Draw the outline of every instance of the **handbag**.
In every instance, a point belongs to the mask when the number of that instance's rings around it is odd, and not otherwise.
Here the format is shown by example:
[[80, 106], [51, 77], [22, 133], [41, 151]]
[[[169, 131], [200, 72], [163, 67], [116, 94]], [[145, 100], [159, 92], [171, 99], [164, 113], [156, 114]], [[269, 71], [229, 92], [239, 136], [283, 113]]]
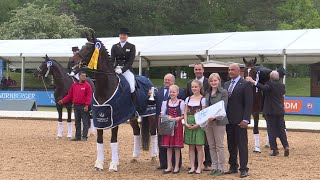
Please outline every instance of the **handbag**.
[[175, 118], [171, 118], [167, 115], [165, 115], [160, 118], [160, 122], [159, 124], [158, 131], [159, 135], [165, 135], [172, 136], [174, 135], [174, 131], [176, 122]]

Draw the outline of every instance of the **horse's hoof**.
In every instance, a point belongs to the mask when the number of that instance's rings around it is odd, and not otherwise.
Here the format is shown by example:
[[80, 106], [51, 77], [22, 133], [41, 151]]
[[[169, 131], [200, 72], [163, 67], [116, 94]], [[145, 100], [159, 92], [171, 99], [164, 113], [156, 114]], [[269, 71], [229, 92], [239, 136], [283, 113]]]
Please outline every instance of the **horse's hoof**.
[[71, 137], [67, 137], [68, 140], [71, 140], [73, 138]]
[[269, 144], [265, 144], [264, 148], [265, 147], [266, 148], [270, 148], [270, 145]]
[[152, 157], [150, 162], [152, 163], [150, 164], [156, 164], [157, 162], [156, 157]]
[[134, 158], [130, 160], [130, 163], [137, 163], [139, 161], [135, 158]]
[[117, 172], [118, 170], [118, 163], [110, 162], [109, 171], [110, 172]]
[[95, 164], [94, 168], [95, 166], [96, 171], [102, 171], [103, 169], [103, 165], [104, 163], [98, 160], [96, 160]]
[[261, 153], [260, 147], [255, 147], [253, 151], [255, 153]]
[[62, 139], [62, 136], [57, 136], [56, 139], [58, 140]]
[[90, 133], [90, 136], [93, 137], [95, 135], [92, 133]]

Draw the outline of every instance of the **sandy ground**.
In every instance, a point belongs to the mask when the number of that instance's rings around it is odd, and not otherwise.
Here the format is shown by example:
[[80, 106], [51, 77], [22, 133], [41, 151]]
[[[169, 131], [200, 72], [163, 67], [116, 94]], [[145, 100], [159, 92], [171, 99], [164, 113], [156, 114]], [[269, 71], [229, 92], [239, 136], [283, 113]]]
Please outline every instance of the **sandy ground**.
[[[0, 119], [0, 179], [131, 179], [206, 179], [210, 178], [219, 179], [238, 179], [238, 175], [227, 175], [217, 178], [208, 176], [208, 172], [204, 172], [200, 175], [187, 175], [188, 161], [187, 145], [183, 150], [183, 168], [179, 175], [175, 175], [171, 174], [163, 175], [161, 170], [156, 170], [157, 164], [151, 164], [150, 159], [150, 153], [143, 150], [138, 163], [129, 163], [132, 155], [133, 139], [131, 127], [127, 124], [121, 125], [119, 129], [120, 168], [119, 172], [113, 173], [107, 171], [111, 156], [109, 143], [110, 135], [110, 131], [106, 130], [104, 134], [105, 146], [105, 170], [97, 173], [93, 168], [96, 157], [96, 137], [90, 137], [87, 142], [71, 142], [64, 138], [60, 140], [56, 140], [57, 122], [53, 121], [29, 120], [12, 120]], [[319, 168], [320, 164], [320, 133], [294, 132], [288, 132], [289, 143], [291, 147], [289, 157], [283, 157], [283, 153], [282, 148], [278, 157], [272, 157], [268, 156], [269, 150], [263, 148], [261, 154], [256, 154], [252, 152], [253, 142], [252, 130], [249, 128], [249, 146], [250, 150], [249, 157], [249, 179], [320, 179], [320, 172]], [[262, 144], [265, 144], [266, 131], [260, 131]], [[66, 122], [64, 122], [64, 134], [66, 134]]]

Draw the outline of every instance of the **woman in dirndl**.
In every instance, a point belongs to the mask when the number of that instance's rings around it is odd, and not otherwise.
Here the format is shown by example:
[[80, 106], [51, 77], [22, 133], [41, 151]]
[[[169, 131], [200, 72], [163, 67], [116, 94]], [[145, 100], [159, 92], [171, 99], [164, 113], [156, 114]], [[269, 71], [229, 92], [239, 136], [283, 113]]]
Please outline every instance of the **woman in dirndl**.
[[174, 134], [173, 136], [165, 135], [162, 136], [161, 146], [165, 148], [167, 148], [167, 169], [163, 170], [163, 174], [167, 174], [171, 172], [171, 170], [173, 174], [176, 174], [180, 172], [179, 165], [179, 163], [175, 163], [175, 166], [173, 172], [172, 169], [172, 159], [173, 149], [175, 153], [175, 162], [179, 162], [180, 160], [180, 156], [181, 148], [183, 148], [183, 129], [182, 120], [184, 116], [184, 111], [185, 105], [183, 100], [177, 98], [177, 97], [179, 93], [179, 87], [176, 85], [171, 85], [169, 88], [170, 95], [170, 99], [162, 102], [161, 113], [162, 117], [164, 115], [169, 115], [169, 117], [177, 119], [176, 120], [176, 125], [174, 130]]
[[[205, 134], [204, 130], [200, 128], [200, 126], [196, 124], [194, 114], [205, 108], [206, 105], [205, 98], [201, 95], [203, 90], [202, 83], [198, 80], [193, 80], [191, 83], [191, 89], [193, 93], [193, 95], [186, 98], [185, 102], [186, 102], [184, 119], [187, 119], [187, 122], [185, 124], [184, 139], [184, 143], [189, 145], [189, 150], [190, 166], [191, 168], [188, 174], [200, 174], [202, 169], [203, 160], [204, 156], [203, 147], [205, 143]], [[198, 166], [196, 170], [195, 169], [195, 149], [197, 150], [198, 154]]]

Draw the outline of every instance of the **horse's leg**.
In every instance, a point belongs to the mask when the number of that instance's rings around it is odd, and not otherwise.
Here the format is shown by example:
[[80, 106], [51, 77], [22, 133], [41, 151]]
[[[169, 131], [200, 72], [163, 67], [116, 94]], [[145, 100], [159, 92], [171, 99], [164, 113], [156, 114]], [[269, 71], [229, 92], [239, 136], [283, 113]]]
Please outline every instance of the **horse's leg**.
[[113, 172], [111, 171], [117, 172], [118, 170], [119, 161], [118, 152], [118, 144], [117, 140], [118, 130], [118, 126], [113, 128], [112, 127], [111, 142], [111, 150], [112, 158], [110, 163], [109, 170], [109, 171]]
[[254, 120], [254, 126], [253, 131], [255, 143], [254, 151], [253, 152], [261, 153], [260, 146], [260, 142], [259, 131], [258, 127], [259, 121], [259, 112], [254, 112], [252, 113]]
[[103, 130], [101, 129], [97, 129], [97, 159], [95, 163], [95, 167], [97, 171], [103, 170], [104, 160], [104, 153], [103, 136]]
[[71, 118], [72, 112], [72, 105], [73, 104], [69, 103], [66, 105], [68, 116], [67, 122], [68, 126], [68, 134], [67, 136], [70, 140], [72, 137], [72, 133], [73, 135], [72, 128], [72, 122]]
[[133, 130], [134, 138], [134, 142], [133, 155], [133, 159], [129, 162], [133, 163], [138, 161], [137, 160], [140, 154], [140, 128], [138, 122], [139, 121], [135, 118], [131, 118], [133, 119], [129, 119], [131, 120], [129, 121], [131, 126]]
[[62, 137], [63, 131], [62, 116], [62, 110], [63, 106], [58, 104], [56, 106], [58, 113], [58, 130], [57, 139], [61, 139]]
[[95, 130], [93, 122], [92, 116], [91, 113], [89, 117], [90, 117], [90, 122], [89, 120], [90, 126], [89, 124], [90, 130], [90, 136], [94, 136], [94, 130]]
[[153, 116], [149, 116], [148, 119], [150, 126], [149, 130], [150, 128], [151, 140], [151, 163], [155, 164], [156, 162], [156, 157], [158, 154], [158, 138], [156, 132], [156, 119], [154, 114]]

